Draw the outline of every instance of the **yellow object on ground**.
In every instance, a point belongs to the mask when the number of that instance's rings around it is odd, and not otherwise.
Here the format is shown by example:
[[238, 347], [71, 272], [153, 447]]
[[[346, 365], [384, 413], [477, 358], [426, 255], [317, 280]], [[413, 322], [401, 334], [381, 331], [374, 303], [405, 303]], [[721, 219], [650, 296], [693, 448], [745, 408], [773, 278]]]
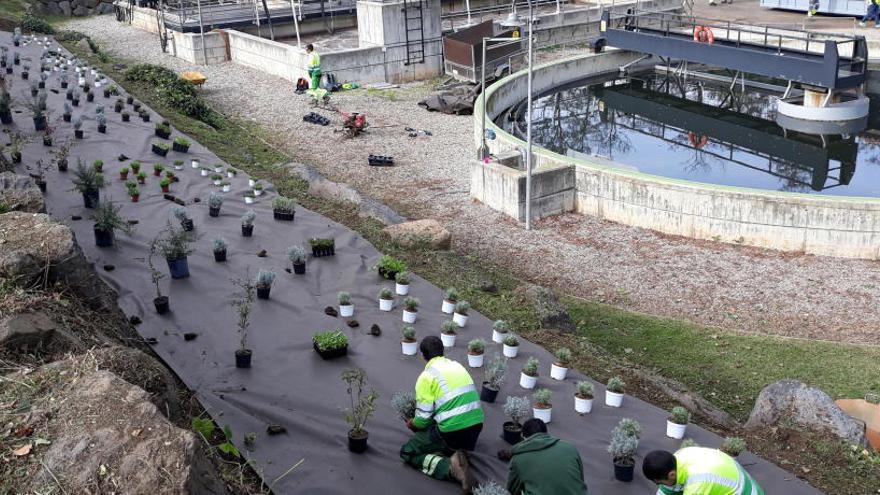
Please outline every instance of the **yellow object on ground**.
[[206, 81], [206, 77], [201, 73], [197, 71], [186, 71], [181, 74], [181, 78], [197, 86], [203, 85]]

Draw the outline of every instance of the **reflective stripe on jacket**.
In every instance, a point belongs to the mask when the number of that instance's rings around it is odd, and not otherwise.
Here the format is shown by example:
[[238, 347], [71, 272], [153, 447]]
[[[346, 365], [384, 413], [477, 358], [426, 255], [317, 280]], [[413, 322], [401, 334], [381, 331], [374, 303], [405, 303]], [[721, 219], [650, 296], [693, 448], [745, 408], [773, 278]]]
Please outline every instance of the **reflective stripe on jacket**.
[[674, 494], [691, 495], [764, 495], [763, 490], [752, 478], [733, 458], [719, 450], [699, 447], [689, 447], [679, 450], [674, 454], [676, 459], [677, 486], [672, 488], [663, 486], [657, 491], [658, 495], [670, 495]]
[[430, 360], [417, 380], [415, 388], [415, 398], [417, 403], [416, 414], [412, 424], [419, 429], [427, 428], [432, 422], [436, 422], [441, 432], [457, 431], [483, 422], [484, 418], [479, 399], [479, 395], [467, 370], [457, 362], [441, 356]]

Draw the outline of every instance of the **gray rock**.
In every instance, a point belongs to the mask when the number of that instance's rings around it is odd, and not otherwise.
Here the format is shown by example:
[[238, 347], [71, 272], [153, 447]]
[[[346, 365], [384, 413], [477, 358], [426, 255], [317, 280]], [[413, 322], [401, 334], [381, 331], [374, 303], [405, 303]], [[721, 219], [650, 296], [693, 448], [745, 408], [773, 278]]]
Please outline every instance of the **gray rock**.
[[58, 2], [57, 6], [64, 16], [70, 17], [72, 14], [72, 7], [70, 1], [64, 0], [65, 1]]
[[83, 5], [88, 8], [91, 9], [95, 8], [100, 2], [98, 1], [100, 0], [83, 0]]
[[77, 17], [82, 17], [87, 15], [88, 14], [88, 10], [85, 6], [81, 5], [79, 6], [74, 8], [72, 14]]
[[112, 3], [109, 3], [105, 2], [100, 4], [96, 10], [97, 15], [102, 15], [112, 13], [114, 12], [114, 7]]
[[809, 386], [797, 380], [782, 380], [766, 386], [758, 396], [755, 405], [745, 426], [751, 429], [776, 426], [779, 422], [790, 422], [810, 430], [832, 434], [852, 444], [866, 445], [865, 424], [849, 416], [836, 405], [833, 399], [821, 390]]
[[555, 294], [547, 288], [531, 284], [520, 287], [515, 291], [517, 295], [533, 306], [541, 324], [542, 328], [559, 330], [570, 333], [576, 332], [576, 327], [570, 316], [564, 308]]
[[392, 241], [404, 247], [408, 247], [425, 246], [437, 250], [446, 250], [450, 248], [451, 242], [451, 233], [441, 225], [437, 220], [431, 219], [419, 220], [401, 223], [384, 228], [383, 232], [390, 237]]
[[31, 178], [23, 175], [19, 175], [12, 172], [4, 172], [0, 174], [0, 203], [4, 203], [9, 206], [11, 210], [38, 213], [45, 211], [45, 205], [42, 193]]
[[71, 7], [75, 9], [76, 8], [83, 5], [83, 0], [70, 0], [71, 2]]
[[64, 13], [59, 6], [57, 2], [46, 3], [43, 10], [46, 14], [59, 16], [64, 14]]
[[32, 349], [47, 347], [49, 342], [53, 338], [56, 327], [55, 323], [44, 314], [40, 313], [24, 313], [9, 316], [0, 320], [0, 348], [14, 350], [23, 348]]
[[482, 291], [491, 294], [498, 294], [498, 288], [496, 284], [491, 280], [487, 279], [483, 279], [478, 282], [477, 287]]

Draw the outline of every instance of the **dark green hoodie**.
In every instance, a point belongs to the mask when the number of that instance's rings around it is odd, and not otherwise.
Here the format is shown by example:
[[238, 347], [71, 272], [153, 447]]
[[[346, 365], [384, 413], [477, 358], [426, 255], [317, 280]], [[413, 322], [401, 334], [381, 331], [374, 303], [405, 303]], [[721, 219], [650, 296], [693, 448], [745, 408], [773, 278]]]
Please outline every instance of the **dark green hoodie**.
[[519, 443], [512, 450], [512, 456], [509, 466], [507, 489], [512, 495], [586, 495], [588, 490], [583, 478], [583, 465], [577, 449], [571, 444], [553, 437], [546, 433], [538, 433]]

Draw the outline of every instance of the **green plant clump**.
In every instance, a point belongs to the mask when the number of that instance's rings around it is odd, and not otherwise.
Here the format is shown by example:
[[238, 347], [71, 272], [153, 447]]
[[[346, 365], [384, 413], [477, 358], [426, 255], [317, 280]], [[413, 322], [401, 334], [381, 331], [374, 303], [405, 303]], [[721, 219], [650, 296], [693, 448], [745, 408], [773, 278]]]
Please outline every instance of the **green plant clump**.
[[552, 406], [552, 391], [546, 388], [542, 388], [535, 391], [533, 395], [533, 399], [536, 405], [541, 406], [545, 408]]
[[607, 383], [606, 389], [611, 392], [620, 394], [624, 393], [626, 384], [620, 377], [614, 377], [610, 378]]
[[449, 335], [456, 335], [459, 327], [454, 321], [448, 320], [441, 323], [441, 333]]
[[719, 449], [733, 457], [736, 457], [742, 453], [746, 448], [746, 441], [739, 437], [726, 437]]
[[282, 213], [290, 214], [295, 212], [295, 208], [296, 204], [294, 200], [281, 196], [274, 198], [272, 204], [273, 210]]
[[405, 272], [407, 270], [407, 266], [405, 262], [399, 259], [389, 255], [381, 256], [376, 265], [376, 269], [384, 272], [395, 273]]
[[127, 70], [125, 76], [127, 80], [144, 83], [148, 86], [152, 87], [156, 94], [162, 102], [188, 116], [196, 119], [216, 128], [222, 127], [222, 118], [208, 106], [197, 90], [194, 85], [180, 77], [169, 69], [157, 65], [147, 64], [138, 64]]
[[538, 369], [540, 365], [539, 361], [536, 357], [532, 356], [527, 359], [527, 360], [522, 367], [522, 372], [529, 376], [534, 377], [538, 375]]
[[585, 400], [593, 398], [594, 391], [594, 387], [592, 383], [588, 381], [579, 381], [576, 385], [576, 391], [575, 395], [579, 398]]
[[320, 351], [324, 352], [339, 349], [348, 346], [348, 337], [339, 329], [315, 334], [313, 337], [313, 343], [317, 346]]
[[690, 414], [685, 408], [680, 406], [676, 406], [671, 409], [669, 417], [669, 421], [676, 424], [681, 425], [687, 425], [690, 419]]
[[482, 355], [485, 351], [486, 344], [485, 340], [481, 339], [472, 339], [468, 344], [468, 353], [472, 355]]
[[108, 232], [118, 230], [129, 234], [134, 231], [134, 226], [120, 216], [121, 206], [109, 201], [100, 201], [96, 207], [92, 217], [95, 223], [95, 228], [104, 232]]

